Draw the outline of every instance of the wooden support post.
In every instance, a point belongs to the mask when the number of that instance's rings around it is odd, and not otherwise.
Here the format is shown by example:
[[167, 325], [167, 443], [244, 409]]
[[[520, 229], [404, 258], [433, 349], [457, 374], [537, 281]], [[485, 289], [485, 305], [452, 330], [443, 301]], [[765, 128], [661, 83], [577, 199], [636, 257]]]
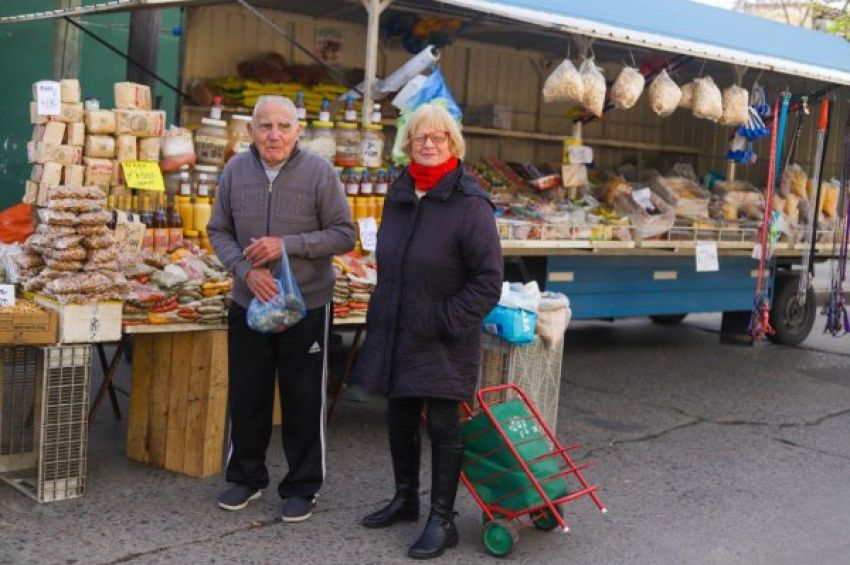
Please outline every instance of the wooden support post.
[[[131, 11], [128, 51], [128, 56], [139, 63], [143, 67], [156, 73], [160, 29], [162, 17], [160, 10], [146, 10]], [[156, 78], [137, 65], [128, 61], [126, 75], [128, 81], [150, 86], [153, 101], [155, 99]]]
[[[80, 31], [62, 18], [55, 20], [54, 25], [53, 58], [53, 77], [57, 80], [65, 78], [79, 78]], [[81, 6], [81, 0], [56, 0], [56, 8], [61, 9], [72, 8]]]

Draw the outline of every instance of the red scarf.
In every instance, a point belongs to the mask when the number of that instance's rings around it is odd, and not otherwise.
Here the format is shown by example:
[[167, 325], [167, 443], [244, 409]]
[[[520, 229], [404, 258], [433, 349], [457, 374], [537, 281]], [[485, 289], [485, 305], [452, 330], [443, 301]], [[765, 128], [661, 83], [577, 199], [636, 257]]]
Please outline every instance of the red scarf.
[[421, 165], [412, 160], [408, 167], [408, 171], [414, 181], [416, 190], [429, 191], [437, 186], [444, 176], [456, 169], [458, 164], [458, 159], [455, 157], [451, 157], [441, 164], [434, 166], [427, 166]]

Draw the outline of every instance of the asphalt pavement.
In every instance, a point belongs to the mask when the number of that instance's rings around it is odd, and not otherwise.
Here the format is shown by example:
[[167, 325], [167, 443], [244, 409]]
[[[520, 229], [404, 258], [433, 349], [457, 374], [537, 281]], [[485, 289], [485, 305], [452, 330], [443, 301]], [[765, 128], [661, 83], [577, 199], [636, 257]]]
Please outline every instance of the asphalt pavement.
[[[586, 497], [566, 507], [570, 533], [522, 530], [515, 552], [503, 562], [537, 564], [748, 564], [847, 563], [850, 559], [850, 480], [850, 336], [838, 339], [822, 336], [823, 319], [819, 316], [811, 336], [801, 347], [781, 347], [763, 343], [750, 348], [719, 344], [720, 315], [698, 315], [674, 327], [657, 326], [644, 319], [574, 323], [566, 334], [558, 432], [564, 443], [581, 442], [576, 458], [594, 463], [585, 475], [596, 484], [609, 513], [602, 515]], [[409, 563], [405, 553], [423, 524], [406, 524], [379, 531], [359, 528], [357, 520], [389, 499], [392, 486], [382, 401], [343, 402], [329, 427], [328, 478], [312, 520], [301, 524], [284, 524], [277, 519], [280, 503], [273, 487], [241, 513], [218, 510], [214, 498], [225, 485], [222, 477], [197, 480], [132, 462], [123, 455], [127, 420], [115, 421], [106, 404], [90, 434], [86, 494], [80, 499], [39, 505], [6, 485], [0, 483], [0, 563], [133, 563]], [[481, 515], [468, 493], [461, 491], [458, 504], [461, 543], [439, 560], [443, 563], [498, 562], [483, 552]], [[273, 478], [282, 478], [285, 469], [277, 431], [268, 454]], [[427, 448], [423, 464], [422, 500], [427, 504], [428, 467]], [[117, 383], [127, 389], [128, 378], [126, 365]]]

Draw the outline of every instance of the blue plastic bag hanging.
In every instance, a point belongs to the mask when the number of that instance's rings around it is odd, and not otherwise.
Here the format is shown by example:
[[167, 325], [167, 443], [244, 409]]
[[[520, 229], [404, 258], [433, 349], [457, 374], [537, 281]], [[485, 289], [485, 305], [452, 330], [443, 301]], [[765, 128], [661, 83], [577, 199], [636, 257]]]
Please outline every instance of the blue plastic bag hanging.
[[396, 123], [396, 138], [391, 157], [396, 165], [405, 165], [409, 163], [409, 158], [401, 149], [402, 143], [406, 136], [408, 121], [417, 108], [426, 103], [432, 103], [444, 106], [459, 123], [462, 118], [462, 112], [454, 97], [450, 91], [439, 69], [434, 69], [424, 82], [417, 92], [408, 99]]
[[281, 241], [282, 254], [280, 260], [275, 267], [273, 273], [278, 290], [278, 294], [268, 302], [264, 302], [257, 298], [253, 298], [247, 311], [247, 323], [252, 330], [267, 334], [280, 333], [300, 322], [306, 315], [306, 306], [291, 270], [285, 250]]

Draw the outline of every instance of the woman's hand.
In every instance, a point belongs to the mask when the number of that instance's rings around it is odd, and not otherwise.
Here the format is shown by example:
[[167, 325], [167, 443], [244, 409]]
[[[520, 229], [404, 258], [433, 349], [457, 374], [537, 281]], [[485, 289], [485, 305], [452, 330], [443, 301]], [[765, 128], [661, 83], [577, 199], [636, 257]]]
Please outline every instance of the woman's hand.
[[246, 276], [245, 281], [252, 293], [264, 303], [274, 298], [278, 293], [278, 288], [274, 278], [269, 269], [265, 268], [255, 268], [249, 271]]
[[265, 236], [258, 239], [253, 239], [251, 244], [246, 247], [243, 252], [245, 257], [256, 267], [263, 265], [276, 260], [281, 257], [282, 249], [282, 240], [278, 237]]

